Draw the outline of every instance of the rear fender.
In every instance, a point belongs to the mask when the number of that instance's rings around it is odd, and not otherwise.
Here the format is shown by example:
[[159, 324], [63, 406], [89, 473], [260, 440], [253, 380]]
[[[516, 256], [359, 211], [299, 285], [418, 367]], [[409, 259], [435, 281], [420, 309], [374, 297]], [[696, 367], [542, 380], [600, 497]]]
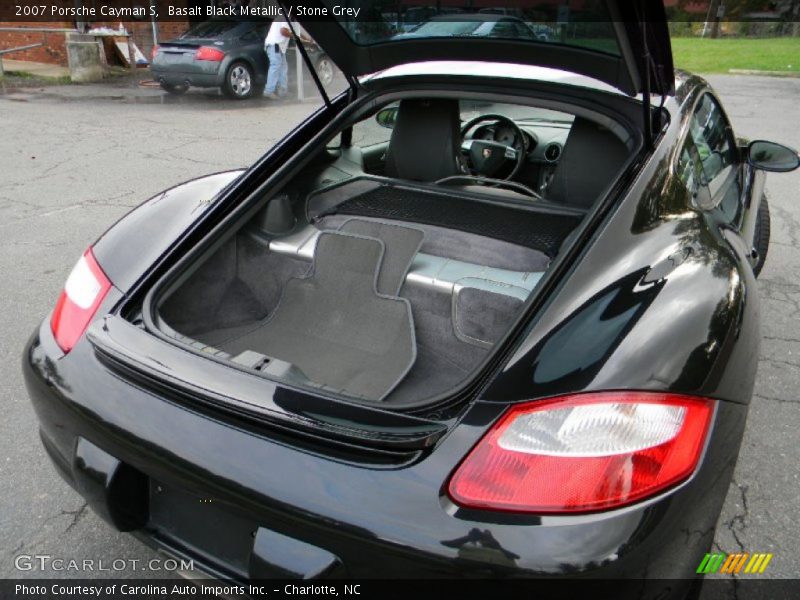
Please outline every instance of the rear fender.
[[146, 201], [125, 215], [104, 233], [93, 246], [94, 255], [113, 284], [120, 289], [127, 290], [157, 258], [161, 256], [189, 226], [201, 217], [217, 195], [245, 171], [233, 170], [205, 176], [184, 183], [160, 193]]
[[259, 64], [249, 53], [243, 52], [235, 52], [226, 56], [224, 61], [219, 70], [219, 84], [222, 85], [227, 72], [231, 65], [237, 62], [244, 62], [252, 69], [255, 81], [259, 83], [266, 83], [268, 64], [266, 59], [266, 55], [264, 52], [264, 60]]
[[610, 221], [539, 316], [500, 374], [484, 393], [484, 398], [500, 401], [516, 401], [585, 391], [636, 389], [694, 394], [747, 404], [751, 399], [757, 365], [760, 315], [755, 279], [748, 261], [748, 247], [714, 221], [714, 214], [684, 209], [671, 212], [655, 212], [636, 192]]

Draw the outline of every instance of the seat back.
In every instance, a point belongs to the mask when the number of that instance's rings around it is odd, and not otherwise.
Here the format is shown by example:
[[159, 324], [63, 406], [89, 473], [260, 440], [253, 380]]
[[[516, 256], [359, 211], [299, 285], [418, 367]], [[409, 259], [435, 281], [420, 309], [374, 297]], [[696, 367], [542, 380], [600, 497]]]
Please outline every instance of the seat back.
[[560, 159], [546, 193], [547, 199], [570, 205], [586, 208], [592, 205], [602, 191], [608, 186], [624, 164], [629, 154], [626, 146], [614, 133], [600, 125], [581, 117], [576, 117], [569, 133]]
[[460, 112], [458, 100], [437, 98], [438, 99], [405, 99], [400, 102], [396, 119], [386, 156], [386, 173], [389, 177], [428, 182], [462, 173], [460, 147]]

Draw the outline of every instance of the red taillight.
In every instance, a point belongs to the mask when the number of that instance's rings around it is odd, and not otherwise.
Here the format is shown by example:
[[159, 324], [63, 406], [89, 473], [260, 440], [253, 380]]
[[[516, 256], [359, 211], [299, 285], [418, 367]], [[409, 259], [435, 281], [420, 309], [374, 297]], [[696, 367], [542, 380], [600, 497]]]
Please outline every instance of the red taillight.
[[151, 52], [151, 58], [154, 59], [158, 53], [160, 49], [160, 46], [158, 45], [154, 45]]
[[450, 497], [459, 505], [473, 508], [533, 513], [571, 513], [604, 510], [624, 506], [656, 494], [683, 481], [694, 472], [702, 454], [715, 403], [708, 399], [650, 392], [604, 392], [576, 395], [512, 406], [471, 451], [452, 476], [448, 490]]
[[199, 60], [212, 61], [218, 62], [224, 59], [225, 53], [214, 47], [203, 46], [203, 47], [198, 48], [195, 54], [195, 59]]
[[96, 312], [112, 285], [96, 261], [90, 247], [78, 261], [69, 275], [64, 288], [58, 300], [51, 319], [51, 329], [58, 345], [66, 353], [72, 349], [90, 323]]

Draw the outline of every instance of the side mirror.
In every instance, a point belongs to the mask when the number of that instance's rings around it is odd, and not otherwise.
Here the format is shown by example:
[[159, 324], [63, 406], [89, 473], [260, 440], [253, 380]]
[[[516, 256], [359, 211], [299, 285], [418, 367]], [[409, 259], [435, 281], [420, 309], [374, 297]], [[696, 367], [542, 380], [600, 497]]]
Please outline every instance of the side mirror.
[[398, 109], [395, 105], [392, 107], [388, 107], [378, 111], [375, 118], [377, 123], [382, 127], [392, 130], [395, 125], [397, 117]]
[[775, 143], [761, 140], [757, 140], [750, 143], [748, 147], [748, 162], [755, 168], [767, 171], [776, 172], [788, 172], [797, 169], [800, 165], [800, 157], [794, 149]]

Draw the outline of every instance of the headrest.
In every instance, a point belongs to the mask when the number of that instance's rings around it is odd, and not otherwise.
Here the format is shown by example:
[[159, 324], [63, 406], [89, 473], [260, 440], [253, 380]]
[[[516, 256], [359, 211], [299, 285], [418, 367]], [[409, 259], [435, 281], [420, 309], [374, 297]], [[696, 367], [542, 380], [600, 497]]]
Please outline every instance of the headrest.
[[461, 173], [460, 136], [460, 112], [458, 99], [406, 99], [401, 101], [386, 156], [386, 174], [390, 177], [428, 182]]
[[590, 120], [576, 116], [569, 133], [560, 159], [546, 193], [548, 199], [575, 206], [588, 207], [592, 205], [602, 191], [607, 187], [626, 161], [629, 153], [627, 147], [612, 131]]

